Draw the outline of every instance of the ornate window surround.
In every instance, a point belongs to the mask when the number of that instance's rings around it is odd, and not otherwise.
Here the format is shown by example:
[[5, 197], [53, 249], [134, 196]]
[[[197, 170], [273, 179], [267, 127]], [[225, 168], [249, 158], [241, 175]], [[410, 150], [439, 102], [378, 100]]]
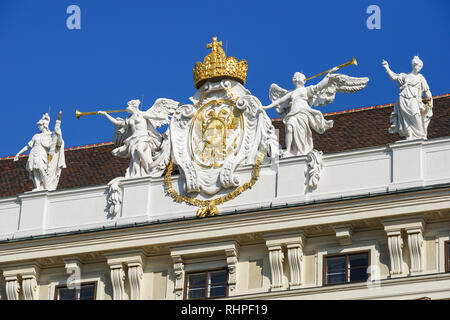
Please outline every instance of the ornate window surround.
[[[104, 300], [105, 292], [105, 277], [101, 275], [96, 275], [87, 273], [87, 274], [83, 273], [81, 278], [79, 282], [81, 284], [96, 283], [95, 288], [95, 300]], [[64, 276], [59, 276], [58, 278], [51, 280], [48, 286], [48, 300], [55, 300], [57, 293], [57, 287], [67, 286], [67, 279], [68, 275]]]
[[[78, 286], [89, 285], [93, 284], [94, 286], [94, 299], [95, 301], [97, 296], [98, 282], [96, 281], [92, 282], [80, 282]], [[57, 285], [55, 286], [54, 295], [54, 299], [52, 300], [59, 300], [58, 297], [58, 289], [63, 288], [67, 288], [67, 284], [62, 284], [64, 285]]]
[[198, 243], [180, 246], [171, 246], [170, 249], [173, 262], [175, 278], [175, 299], [184, 299], [186, 288], [186, 273], [195, 272], [200, 272], [204, 270], [209, 270], [221, 268], [228, 268], [227, 276], [228, 296], [235, 295], [237, 290], [237, 281], [239, 249], [240, 245], [235, 239], [231, 240], [226, 240], [213, 243]]
[[[186, 271], [185, 277], [184, 282], [185, 280], [183, 291], [183, 299], [186, 300], [190, 300], [187, 298], [188, 290], [188, 280], [189, 274], [196, 273], [209, 273], [211, 272], [225, 270], [226, 272], [226, 279], [227, 277], [226, 286], [226, 293], [225, 297], [229, 297], [229, 285], [228, 278], [229, 272], [228, 267], [224, 266], [226, 267], [222, 267], [210, 269], [194, 270]], [[216, 297], [207, 297], [201, 299], [217, 299], [224, 298], [223, 296], [215, 298]], [[207, 283], [205, 289], [209, 287]]]
[[[379, 262], [380, 251], [378, 242], [375, 243], [371, 242], [366, 242], [362, 243], [354, 243], [344, 248], [340, 247], [322, 247], [317, 249], [316, 260], [316, 286], [324, 286], [323, 280], [324, 260], [324, 256], [331, 255], [346, 254], [359, 253], [364, 251], [369, 253], [369, 267], [377, 266]], [[370, 275], [370, 279], [373, 281], [378, 280], [376, 275]]]
[[[343, 284], [356, 283], [354, 282], [350, 282], [346, 281], [342, 283], [325, 283], [326, 281], [326, 266], [325, 261], [327, 258], [345, 256], [355, 255], [367, 253], [368, 261], [367, 269], [368, 268], [370, 268], [372, 264], [371, 263], [371, 250], [363, 250], [359, 251], [355, 251], [343, 253], [331, 254], [327, 254], [322, 256], [322, 282], [324, 286], [343, 285]], [[348, 271], [349, 270], [347, 264], [346, 266], [346, 275]], [[369, 272], [368, 276], [368, 280], [371, 276]], [[361, 282], [363, 281], [359, 281], [357, 282]]]
[[450, 272], [450, 270], [448, 264], [448, 258], [447, 253], [446, 251], [450, 241], [450, 232], [448, 231], [441, 231], [443, 232], [438, 232], [437, 231], [435, 240], [436, 244], [436, 260], [437, 272], [441, 273]]

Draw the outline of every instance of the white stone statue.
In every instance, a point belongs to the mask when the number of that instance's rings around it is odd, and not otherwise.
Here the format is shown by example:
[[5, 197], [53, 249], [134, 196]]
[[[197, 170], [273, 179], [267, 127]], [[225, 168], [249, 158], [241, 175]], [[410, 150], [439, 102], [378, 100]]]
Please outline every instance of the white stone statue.
[[125, 178], [132, 177], [139, 177], [147, 175], [158, 176], [162, 175], [163, 170], [159, 164], [158, 158], [161, 153], [167, 154], [168, 152], [162, 147], [168, 145], [169, 149], [171, 144], [165, 144], [163, 135], [155, 129], [169, 123], [169, 116], [171, 116], [179, 105], [176, 101], [161, 98], [156, 100], [153, 106], [146, 111], [139, 110], [140, 100], [130, 100], [126, 109], [131, 115], [125, 119], [112, 117], [107, 113], [103, 111], [97, 111], [98, 114], [106, 116], [115, 127], [114, 143], [116, 147], [112, 152], [114, 156], [131, 159], [125, 174]]
[[305, 87], [306, 77], [301, 72], [296, 72], [293, 77], [294, 90], [290, 91], [281, 88], [275, 84], [271, 85], [269, 94], [272, 104], [263, 109], [275, 108], [286, 127], [286, 150], [283, 156], [287, 156], [306, 155], [313, 151], [313, 139], [311, 128], [321, 134], [333, 127], [333, 121], [325, 119], [320, 111], [311, 108], [311, 106], [325, 105], [334, 101], [336, 91], [348, 93], [359, 91], [365, 87], [369, 79], [363, 78], [350, 77], [342, 74], [333, 74], [339, 68], [335, 67], [329, 71], [325, 77], [318, 84]]
[[30, 142], [16, 154], [14, 161], [18, 161], [19, 155], [31, 149], [28, 159], [26, 167], [30, 174], [30, 178], [34, 183], [35, 187], [32, 191], [43, 190], [55, 190], [58, 184], [61, 170], [66, 167], [64, 153], [64, 143], [60, 126], [61, 124], [61, 111], [59, 117], [55, 124], [54, 132], [49, 131], [49, 126], [50, 118], [47, 113], [43, 115], [41, 119], [37, 122], [40, 133], [34, 135]]
[[[397, 133], [401, 136], [406, 137], [406, 140], [421, 139], [427, 139], [427, 129], [433, 113], [432, 112], [433, 102], [431, 93], [425, 78], [419, 73], [423, 66], [423, 63], [417, 55], [412, 59], [412, 71], [407, 74], [403, 73], [397, 74], [390, 70], [388, 62], [383, 60], [382, 65], [392, 80], [397, 82], [400, 87], [399, 99], [395, 105], [390, 119], [392, 124], [389, 129], [389, 133]], [[422, 100], [424, 94], [428, 101], [425, 104]]]

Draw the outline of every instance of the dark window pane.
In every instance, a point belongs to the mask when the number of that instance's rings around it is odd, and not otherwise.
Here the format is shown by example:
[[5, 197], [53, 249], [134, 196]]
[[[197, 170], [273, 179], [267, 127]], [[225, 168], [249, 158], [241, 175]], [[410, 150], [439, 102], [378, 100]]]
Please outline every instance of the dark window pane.
[[349, 255], [349, 259], [350, 269], [349, 271], [350, 275], [350, 282], [357, 281], [366, 281], [368, 277], [367, 273], [368, 263], [368, 253], [364, 253], [362, 254]]
[[226, 283], [226, 271], [224, 270], [220, 270], [222, 271], [211, 272], [210, 275], [210, 284], [212, 285], [221, 283], [222, 284]]
[[226, 296], [226, 286], [214, 286], [210, 288], [210, 292], [209, 297], [222, 297]]
[[189, 280], [188, 287], [191, 288], [205, 288], [206, 284], [205, 282], [206, 280], [206, 274], [204, 273], [198, 273], [194, 274], [190, 274], [189, 276]]
[[75, 289], [71, 289], [64, 287], [62, 288], [58, 288], [58, 299], [61, 300], [75, 300]]
[[346, 257], [344, 256], [339, 256], [337, 257], [327, 257], [326, 260], [327, 268], [327, 272], [331, 272], [334, 270], [340, 269], [344, 269], [345, 271], [346, 265]]
[[194, 299], [205, 298], [205, 290], [204, 288], [198, 289], [189, 289], [188, 292], [188, 299]]
[[364, 254], [349, 255], [349, 260], [350, 268], [359, 267], [366, 267], [367, 269], [368, 263], [368, 254], [366, 253], [362, 253]]
[[447, 271], [450, 271], [450, 243], [447, 243], [447, 255], [448, 259], [447, 264]]
[[345, 270], [344, 272], [328, 274], [327, 277], [327, 284], [331, 284], [344, 283], [346, 282], [345, 275]]
[[94, 300], [95, 298], [94, 296], [95, 286], [92, 284], [88, 285], [82, 285], [80, 289], [80, 300]]
[[368, 277], [367, 272], [367, 268], [358, 268], [354, 269], [350, 269], [350, 282], [357, 281], [366, 281]]

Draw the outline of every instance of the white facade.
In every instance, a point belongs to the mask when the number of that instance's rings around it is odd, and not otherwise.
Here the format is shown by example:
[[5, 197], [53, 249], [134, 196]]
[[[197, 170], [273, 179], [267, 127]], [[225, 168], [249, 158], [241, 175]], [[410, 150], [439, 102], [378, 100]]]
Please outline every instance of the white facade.
[[[81, 282], [96, 282], [96, 299], [184, 299], [186, 272], [225, 267], [228, 271], [228, 299], [413, 299], [427, 297], [434, 299], [450, 298], [450, 273], [446, 273], [446, 241], [450, 240], [450, 137], [428, 140], [399, 141], [390, 145], [324, 155], [321, 178], [315, 191], [307, 189], [307, 156], [280, 159], [279, 163], [262, 165], [258, 183], [238, 197], [218, 207], [219, 216], [196, 218], [196, 208], [175, 202], [165, 193], [164, 178], [130, 178], [122, 181], [123, 197], [122, 210], [118, 216], [110, 216], [107, 209], [107, 185], [65, 190], [27, 192], [14, 197], [0, 199], [0, 299], [54, 299], [56, 286], [63, 284], [78, 269]], [[328, 286], [323, 283], [323, 264], [325, 254], [369, 252], [371, 269], [369, 281]], [[238, 169], [245, 182], [251, 178], [251, 165]], [[179, 177], [173, 176], [175, 186]]]

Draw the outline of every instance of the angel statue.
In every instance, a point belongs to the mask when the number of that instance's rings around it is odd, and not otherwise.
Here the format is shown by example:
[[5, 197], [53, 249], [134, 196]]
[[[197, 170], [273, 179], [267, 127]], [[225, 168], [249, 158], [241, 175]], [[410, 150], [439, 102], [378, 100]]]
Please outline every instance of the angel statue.
[[164, 137], [155, 129], [169, 123], [169, 117], [173, 114], [179, 103], [170, 99], [165, 99], [161, 98], [156, 100], [153, 106], [146, 111], [139, 110], [140, 100], [132, 100], [127, 103], [126, 111], [132, 114], [125, 119], [111, 117], [106, 111], [98, 111], [97, 114], [106, 116], [109, 120], [115, 126], [114, 141], [116, 148], [111, 152], [115, 156], [125, 158], [131, 158], [129, 166], [126, 171], [125, 177], [137, 177], [150, 175], [155, 165], [155, 161], [162, 149]]
[[336, 67], [329, 70], [326, 76], [316, 85], [305, 86], [306, 78], [304, 74], [296, 72], [293, 77], [294, 90], [290, 91], [280, 88], [277, 84], [272, 84], [268, 95], [273, 103], [263, 109], [275, 107], [285, 126], [286, 151], [284, 152], [283, 157], [300, 155], [306, 155], [313, 151], [313, 139], [311, 128], [318, 133], [322, 134], [327, 130], [333, 127], [333, 121], [325, 119], [320, 111], [311, 108], [311, 106], [325, 105], [334, 101], [336, 92], [341, 92], [350, 93], [358, 91], [365, 87], [369, 79], [352, 77], [346, 75], [333, 73], [339, 68]]
[[[388, 62], [383, 60], [382, 65], [392, 80], [397, 82], [400, 88], [399, 100], [395, 103], [394, 108], [390, 118], [391, 124], [389, 131], [391, 133], [397, 133], [401, 136], [406, 137], [406, 140], [419, 139], [427, 139], [427, 129], [430, 121], [433, 114], [432, 110], [433, 104], [432, 95], [426, 80], [419, 72], [423, 68], [423, 63], [417, 55], [412, 59], [412, 70], [409, 74], [402, 73], [396, 74], [390, 70]], [[426, 98], [425, 103], [421, 100], [424, 94]]]
[[26, 166], [26, 168], [30, 175], [30, 179], [34, 182], [35, 187], [32, 191], [47, 190], [56, 190], [62, 169], [66, 167], [64, 152], [64, 142], [62, 138], [61, 125], [61, 116], [62, 112], [60, 111], [54, 127], [54, 132], [49, 131], [50, 116], [46, 112], [37, 123], [40, 133], [35, 134], [25, 147], [18, 152], [14, 158], [14, 161], [18, 161], [21, 154], [31, 149]]

